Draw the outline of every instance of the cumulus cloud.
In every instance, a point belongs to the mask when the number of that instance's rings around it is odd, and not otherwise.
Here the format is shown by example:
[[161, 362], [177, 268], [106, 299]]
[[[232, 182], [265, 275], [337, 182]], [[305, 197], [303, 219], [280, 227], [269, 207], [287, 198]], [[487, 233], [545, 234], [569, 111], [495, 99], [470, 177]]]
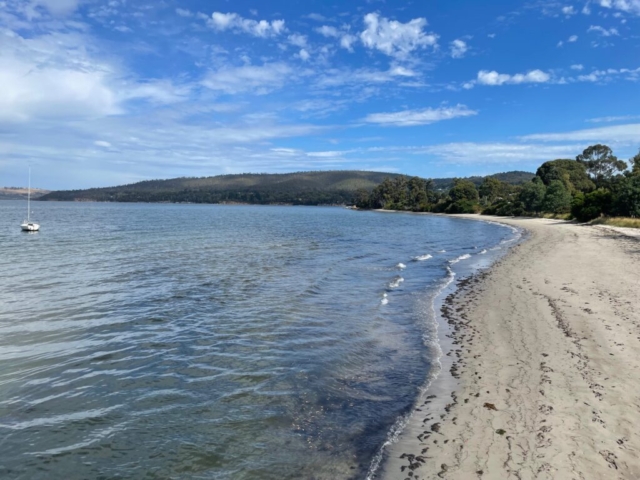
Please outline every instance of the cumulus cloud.
[[275, 20], [270, 22], [266, 20], [257, 21], [252, 19], [246, 19], [235, 13], [228, 13], [214, 12], [208, 20], [208, 25], [218, 31], [224, 31], [229, 30], [237, 32], [243, 32], [258, 37], [264, 38], [278, 36], [286, 31], [284, 20]]
[[349, 51], [353, 52], [353, 44], [357, 41], [357, 37], [349, 33], [349, 30], [347, 26], [343, 26], [341, 29], [331, 26], [324, 25], [316, 29], [316, 31], [325, 37], [330, 38], [334, 38], [339, 39], [339, 43], [341, 47]]
[[569, 37], [568, 40], [569, 43], [573, 43], [577, 41], [579, 37], [577, 35], [573, 35]]
[[235, 94], [247, 92], [263, 95], [282, 87], [293, 74], [293, 69], [284, 63], [268, 63], [261, 66], [246, 65], [239, 67], [224, 67], [216, 71], [210, 73], [202, 80], [202, 85], [212, 90], [228, 94]]
[[450, 53], [453, 58], [461, 58], [464, 56], [468, 49], [467, 43], [461, 39], [457, 39], [452, 41], [450, 45]]
[[420, 18], [414, 19], [406, 23], [402, 23], [397, 21], [381, 17], [376, 13], [368, 13], [364, 18], [366, 29], [360, 34], [360, 38], [363, 44], [368, 48], [377, 50], [389, 56], [400, 58], [406, 58], [414, 51], [418, 49], [437, 46], [438, 35], [431, 33], [426, 33], [424, 30], [427, 24], [426, 19]]
[[587, 31], [588, 32], [595, 32], [599, 34], [604, 37], [617, 36], [619, 35], [618, 29], [614, 28], [607, 29], [601, 26], [597, 26], [591, 25]]
[[569, 67], [573, 70], [580, 71], [584, 69], [584, 66], [581, 64], [574, 64]]
[[574, 7], [572, 6], [566, 6], [562, 8], [562, 13], [567, 16], [575, 15], [577, 13]]
[[301, 60], [306, 61], [307, 61], [310, 59], [310, 55], [308, 51], [304, 48], [299, 51], [298, 56]]
[[495, 86], [500, 86], [506, 84], [540, 83], [547, 83], [552, 78], [549, 74], [543, 71], [536, 69], [524, 74], [517, 74], [513, 75], [507, 74], [501, 74], [496, 71], [487, 71], [483, 70], [478, 73], [477, 78], [477, 83], [482, 85]]
[[640, 15], [640, 0], [599, 0], [599, 5], [605, 8], [619, 10], [624, 12], [633, 14]]
[[449, 107], [429, 108], [418, 110], [407, 110], [398, 112], [369, 114], [364, 120], [365, 122], [388, 126], [398, 126], [402, 127], [411, 126], [424, 125], [459, 117], [476, 116], [478, 112], [470, 109], [464, 105], [459, 105]]
[[304, 35], [299, 34], [295, 33], [288, 36], [288, 39], [289, 43], [293, 45], [301, 48], [305, 48], [307, 45], [307, 37]]

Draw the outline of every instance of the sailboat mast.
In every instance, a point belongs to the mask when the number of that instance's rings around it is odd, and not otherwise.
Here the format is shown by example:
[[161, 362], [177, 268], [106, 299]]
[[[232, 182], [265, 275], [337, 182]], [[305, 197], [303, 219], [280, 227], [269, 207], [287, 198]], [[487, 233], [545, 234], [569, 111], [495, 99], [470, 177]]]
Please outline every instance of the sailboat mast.
[[30, 219], [30, 174], [31, 170], [29, 166], [29, 172], [28, 191], [28, 215], [27, 220], [29, 223]]

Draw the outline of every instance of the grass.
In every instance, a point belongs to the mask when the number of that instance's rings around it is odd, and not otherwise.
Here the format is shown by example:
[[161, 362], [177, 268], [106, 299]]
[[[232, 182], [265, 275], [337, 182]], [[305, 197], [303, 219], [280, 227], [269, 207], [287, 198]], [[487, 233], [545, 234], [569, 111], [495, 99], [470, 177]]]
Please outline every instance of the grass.
[[570, 213], [562, 214], [543, 213], [542, 218], [555, 219], [565, 220], [569, 220], [572, 218]]
[[631, 228], [640, 228], [640, 218], [618, 217], [601, 217], [591, 221], [590, 223], [594, 225], [605, 225], [618, 227]]

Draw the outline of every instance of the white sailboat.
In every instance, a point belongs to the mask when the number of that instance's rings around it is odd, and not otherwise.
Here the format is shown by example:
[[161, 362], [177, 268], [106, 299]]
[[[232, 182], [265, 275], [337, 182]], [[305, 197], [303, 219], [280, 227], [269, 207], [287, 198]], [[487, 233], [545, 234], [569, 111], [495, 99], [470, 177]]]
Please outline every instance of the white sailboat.
[[40, 225], [30, 220], [30, 214], [31, 213], [30, 206], [30, 174], [31, 170], [29, 167], [29, 174], [28, 197], [28, 204], [27, 219], [22, 222], [21, 227], [22, 231], [34, 232], [39, 231]]

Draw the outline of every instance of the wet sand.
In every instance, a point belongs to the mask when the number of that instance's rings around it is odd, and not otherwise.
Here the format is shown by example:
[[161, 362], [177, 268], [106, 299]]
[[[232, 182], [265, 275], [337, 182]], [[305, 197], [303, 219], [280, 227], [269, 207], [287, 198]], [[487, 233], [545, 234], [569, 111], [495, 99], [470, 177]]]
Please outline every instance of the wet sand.
[[440, 334], [446, 339], [441, 373], [418, 406], [398, 442], [389, 448], [384, 468], [377, 477], [392, 479], [640, 479], [640, 284], [640, 238], [620, 230], [539, 219], [511, 219], [483, 217], [526, 229], [529, 237], [489, 270], [459, 283], [457, 291], [446, 299], [442, 308], [446, 327]]

